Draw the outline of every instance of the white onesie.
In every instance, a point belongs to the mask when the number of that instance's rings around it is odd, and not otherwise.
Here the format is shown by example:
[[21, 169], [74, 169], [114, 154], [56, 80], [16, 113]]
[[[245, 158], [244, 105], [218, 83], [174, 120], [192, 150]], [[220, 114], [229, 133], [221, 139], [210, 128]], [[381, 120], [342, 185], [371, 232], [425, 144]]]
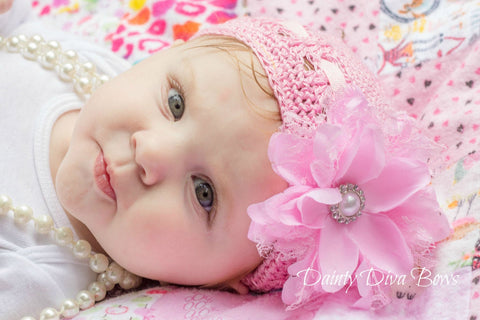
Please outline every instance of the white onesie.
[[[49, 168], [49, 143], [52, 126], [58, 117], [66, 111], [82, 108], [82, 100], [74, 93], [72, 83], [61, 81], [55, 72], [41, 67], [39, 63], [27, 60], [17, 53], [10, 53], [0, 49], [0, 194], [8, 194], [16, 205], [25, 204], [32, 207], [35, 215], [50, 214], [57, 227], [71, 225], [56, 196]], [[25, 228], [19, 228], [9, 217], [0, 217], [0, 319], [5, 320], [18, 319], [26, 315], [37, 316], [44, 307], [58, 308], [65, 298], [72, 298], [94, 280], [96, 275], [90, 270], [86, 262], [75, 259], [69, 249], [59, 247], [50, 237], [35, 234], [31, 223]], [[16, 0], [11, 11], [0, 16], [0, 35], [4, 37], [13, 34], [42, 35], [45, 40], [57, 40], [64, 49], [73, 49], [82, 57], [94, 63], [99, 71], [112, 77], [130, 67], [129, 63], [107, 50], [55, 29], [50, 29], [39, 21], [25, 21], [32, 20], [28, 1]]]

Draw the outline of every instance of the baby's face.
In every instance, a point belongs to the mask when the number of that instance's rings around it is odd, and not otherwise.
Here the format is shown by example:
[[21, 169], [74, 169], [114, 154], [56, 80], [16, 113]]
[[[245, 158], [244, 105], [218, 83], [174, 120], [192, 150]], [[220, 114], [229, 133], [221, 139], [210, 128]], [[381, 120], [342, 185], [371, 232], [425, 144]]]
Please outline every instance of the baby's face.
[[[198, 39], [163, 51], [145, 60], [99, 89], [80, 112], [69, 149], [57, 173], [56, 186], [60, 200], [65, 209], [87, 226], [100, 244], [111, 257], [127, 269], [142, 276], [179, 284], [196, 285], [210, 285], [234, 279], [252, 270], [261, 261], [254, 244], [247, 237], [250, 220], [246, 212], [248, 205], [261, 201], [286, 188], [286, 183], [273, 172], [267, 156], [267, 147], [271, 135], [280, 124], [259, 114], [251, 105], [272, 110], [277, 108], [276, 101], [263, 92], [250, 74], [239, 73], [238, 67], [229, 55], [216, 49], [204, 47], [192, 48], [199, 45]], [[238, 58], [248, 66], [251, 62], [249, 53], [239, 53]], [[105, 161], [108, 177], [103, 173]]]

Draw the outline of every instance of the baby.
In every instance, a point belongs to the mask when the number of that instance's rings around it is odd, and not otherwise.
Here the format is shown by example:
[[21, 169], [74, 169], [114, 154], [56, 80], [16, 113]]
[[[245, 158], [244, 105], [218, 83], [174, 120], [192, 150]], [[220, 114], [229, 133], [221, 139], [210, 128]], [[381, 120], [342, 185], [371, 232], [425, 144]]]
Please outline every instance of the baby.
[[[385, 286], [367, 290], [358, 276], [364, 271], [401, 274], [419, 265], [429, 253], [422, 251], [448, 235], [448, 227], [429, 188], [430, 176], [421, 151], [412, 153], [408, 142], [414, 133], [407, 118], [393, 118], [375, 79], [340, 41], [314, 32], [292, 22], [243, 18], [204, 31], [188, 42], [181, 41], [131, 67], [111, 53], [35, 23], [22, 25], [13, 34], [43, 34], [43, 38], [9, 37], [14, 24], [24, 20], [21, 0], [0, 17], [2, 75], [0, 79], [2, 149], [10, 152], [2, 155], [0, 191], [12, 197], [1, 196], [0, 253], [0, 307], [5, 320], [38, 313], [46, 306], [58, 307], [64, 297], [71, 297], [96, 278], [94, 271], [103, 272], [101, 257], [91, 266], [70, 256], [69, 248], [57, 248], [48, 237], [35, 232], [43, 229], [40, 221], [31, 226], [28, 208], [17, 205], [28, 204], [36, 214], [48, 213], [57, 228], [46, 225], [44, 233], [59, 234], [60, 227], [71, 226], [77, 237], [88, 241], [95, 252], [105, 253], [120, 266], [141, 277], [172, 283], [234, 290], [239, 293], [262, 292], [283, 288], [283, 301], [292, 308], [330, 296], [343, 296], [341, 289], [348, 286], [356, 306], [373, 309], [388, 302], [391, 290]], [[311, 275], [327, 275], [346, 274], [357, 282], [325, 283]], [[44, 311], [43, 316], [72, 316], [64, 309]], [[61, 58], [47, 60], [50, 48]], [[82, 299], [77, 298], [72, 309], [82, 307]], [[109, 82], [97, 72], [113, 77]], [[5, 215], [17, 216], [15, 224]], [[66, 68], [68, 62], [81, 67]], [[60, 52], [60, 48], [76, 50]]]

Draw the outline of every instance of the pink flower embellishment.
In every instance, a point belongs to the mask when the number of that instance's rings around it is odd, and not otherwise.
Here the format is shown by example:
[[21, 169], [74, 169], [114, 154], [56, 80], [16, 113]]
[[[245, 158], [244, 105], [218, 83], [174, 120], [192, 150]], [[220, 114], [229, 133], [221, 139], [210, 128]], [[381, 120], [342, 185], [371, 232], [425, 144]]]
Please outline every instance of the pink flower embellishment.
[[[427, 165], [412, 151], [410, 158], [407, 151], [397, 155], [395, 151], [407, 146], [399, 146], [401, 139], [388, 139], [382, 131], [378, 120], [373, 116], [367, 102], [358, 89], [348, 89], [329, 111], [326, 123], [320, 125], [312, 138], [303, 138], [287, 133], [277, 133], [272, 136], [269, 146], [269, 157], [274, 170], [289, 183], [289, 187], [282, 193], [273, 196], [262, 203], [252, 205], [247, 209], [252, 221], [249, 232], [250, 239], [261, 244], [273, 244], [280, 252], [299, 251], [304, 253], [289, 269], [290, 276], [283, 288], [283, 301], [288, 304], [299, 304], [304, 298], [304, 283], [299, 283], [299, 272], [308, 268], [314, 269], [320, 275], [354, 275], [369, 266], [380, 272], [399, 274], [408, 274], [415, 264], [415, 254], [411, 251], [419, 233], [433, 244], [447, 236], [449, 232], [448, 221], [441, 215], [430, 185], [431, 178]], [[345, 283], [318, 282], [312, 290], [323, 295], [339, 292]], [[358, 283], [356, 294], [361, 297], [371, 296], [373, 288], [367, 288]]]

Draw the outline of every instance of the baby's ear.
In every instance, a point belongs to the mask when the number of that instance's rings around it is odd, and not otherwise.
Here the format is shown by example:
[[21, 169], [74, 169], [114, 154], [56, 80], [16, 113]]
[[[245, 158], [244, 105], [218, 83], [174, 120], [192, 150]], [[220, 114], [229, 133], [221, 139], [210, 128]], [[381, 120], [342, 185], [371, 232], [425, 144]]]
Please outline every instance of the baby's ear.
[[248, 287], [243, 284], [240, 280], [241, 279], [234, 279], [236, 280], [231, 280], [231, 281], [227, 283], [227, 286], [231, 288], [237, 292], [239, 294], [244, 295], [249, 293], [249, 291]]

